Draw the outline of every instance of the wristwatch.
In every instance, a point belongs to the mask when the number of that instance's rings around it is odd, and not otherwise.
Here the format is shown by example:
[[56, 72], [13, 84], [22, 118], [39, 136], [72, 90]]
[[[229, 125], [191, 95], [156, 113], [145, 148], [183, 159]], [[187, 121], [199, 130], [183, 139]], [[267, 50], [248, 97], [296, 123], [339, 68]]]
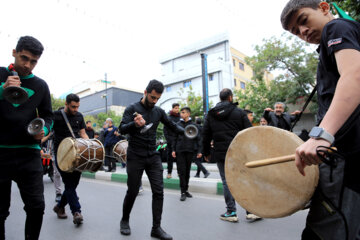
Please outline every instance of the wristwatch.
[[323, 139], [327, 141], [331, 144], [334, 142], [335, 138], [330, 133], [326, 132], [323, 128], [319, 127], [313, 127], [309, 134], [309, 137], [316, 139]]

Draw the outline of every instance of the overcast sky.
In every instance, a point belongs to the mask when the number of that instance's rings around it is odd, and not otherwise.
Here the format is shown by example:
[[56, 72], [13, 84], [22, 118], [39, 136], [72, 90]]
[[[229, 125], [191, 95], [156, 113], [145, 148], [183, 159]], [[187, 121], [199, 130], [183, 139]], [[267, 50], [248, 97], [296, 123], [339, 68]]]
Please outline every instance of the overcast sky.
[[31, 35], [39, 39], [45, 47], [44, 53], [35, 69], [34, 74], [46, 80], [50, 87], [51, 92], [57, 97], [66, 92], [73, 86], [84, 81], [102, 79], [106, 71], [109, 81], [116, 81], [121, 86], [142, 91], [146, 86], [148, 81], [161, 75], [161, 68], [159, 62], [160, 57], [190, 44], [227, 31], [230, 36], [230, 45], [250, 56], [254, 54], [253, 49], [256, 44], [261, 44], [263, 38], [269, 38], [273, 36], [280, 36], [283, 32], [280, 22], [280, 14], [287, 0], [279, 0], [275, 1], [263, 0], [252, 1], [246, 0], [140, 0], [134, 1], [112, 0], [30, 0], [2, 1], [1, 6], [3, 10], [0, 16], [0, 66], [6, 66], [14, 60], [11, 54], [20, 35]]

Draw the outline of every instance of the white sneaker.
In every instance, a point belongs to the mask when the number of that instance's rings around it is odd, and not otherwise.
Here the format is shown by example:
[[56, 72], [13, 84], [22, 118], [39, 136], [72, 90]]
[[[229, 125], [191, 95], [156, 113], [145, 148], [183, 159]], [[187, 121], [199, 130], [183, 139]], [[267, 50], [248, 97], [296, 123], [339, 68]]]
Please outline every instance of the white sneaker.
[[262, 218], [254, 214], [250, 213], [246, 215], [246, 220], [252, 221], [261, 220]]

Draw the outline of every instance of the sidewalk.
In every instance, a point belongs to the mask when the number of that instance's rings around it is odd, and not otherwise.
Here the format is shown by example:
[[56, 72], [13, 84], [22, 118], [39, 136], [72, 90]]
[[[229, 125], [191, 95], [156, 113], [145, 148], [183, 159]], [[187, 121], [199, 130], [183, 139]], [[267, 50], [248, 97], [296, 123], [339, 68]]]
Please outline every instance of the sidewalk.
[[[203, 173], [200, 174], [201, 178], [195, 178], [194, 176], [196, 173], [197, 166], [194, 164], [192, 164], [189, 183], [189, 191], [195, 193], [199, 193], [214, 194], [223, 195], [223, 188], [219, 173], [216, 164], [210, 163], [203, 163], [206, 169], [210, 172], [210, 176], [207, 178], [203, 178]], [[85, 172], [82, 173], [82, 177], [101, 180], [123, 183], [127, 183], [127, 176], [126, 169], [122, 168], [120, 164], [117, 164], [116, 172], [109, 172], [99, 171], [95, 173]], [[179, 179], [177, 175], [177, 171], [176, 163], [174, 163], [172, 175], [171, 179], [166, 179], [167, 173], [167, 164], [163, 162], [164, 172], [164, 189], [171, 189], [180, 190]], [[143, 186], [150, 186], [150, 184], [147, 176], [144, 172], [142, 179]]]

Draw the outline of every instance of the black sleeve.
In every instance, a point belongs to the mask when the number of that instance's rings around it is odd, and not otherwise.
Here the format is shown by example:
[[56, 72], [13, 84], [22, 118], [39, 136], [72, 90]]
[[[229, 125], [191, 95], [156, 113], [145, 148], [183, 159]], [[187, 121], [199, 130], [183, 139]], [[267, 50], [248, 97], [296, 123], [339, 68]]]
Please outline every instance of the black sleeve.
[[120, 122], [119, 130], [122, 135], [129, 134], [131, 134], [136, 128], [133, 115], [135, 111], [133, 105], [132, 105], [128, 107], [127, 107], [124, 112], [121, 123]]
[[46, 136], [52, 130], [53, 126], [53, 117], [54, 117], [52, 109], [50, 93], [48, 86], [44, 80], [45, 92], [45, 93], [43, 96], [40, 104], [38, 107], [38, 113], [40, 118], [44, 119], [45, 123], [44, 130]]
[[196, 123], [196, 127], [198, 128], [197, 145], [197, 153], [201, 153], [203, 152], [202, 141], [202, 130]]
[[270, 120], [269, 111], [264, 111], [263, 116], [267, 121], [269, 123], [271, 119]]
[[327, 54], [330, 55], [335, 52], [344, 49], [354, 49], [360, 51], [360, 46], [359, 42], [360, 36], [360, 28], [358, 23], [353, 21], [340, 19], [337, 19], [330, 22], [326, 25], [324, 29], [325, 33], [322, 33], [324, 43], [322, 44], [326, 44]]
[[164, 110], [160, 109], [161, 113], [161, 117], [160, 121], [167, 127], [173, 131], [178, 134], [183, 134], [184, 132], [184, 128], [183, 128], [168, 118]]
[[202, 132], [202, 142], [203, 152], [205, 156], [211, 155], [210, 154], [210, 145], [212, 138], [212, 134], [210, 126], [209, 117], [210, 116], [206, 116], [205, 118], [203, 127]]

